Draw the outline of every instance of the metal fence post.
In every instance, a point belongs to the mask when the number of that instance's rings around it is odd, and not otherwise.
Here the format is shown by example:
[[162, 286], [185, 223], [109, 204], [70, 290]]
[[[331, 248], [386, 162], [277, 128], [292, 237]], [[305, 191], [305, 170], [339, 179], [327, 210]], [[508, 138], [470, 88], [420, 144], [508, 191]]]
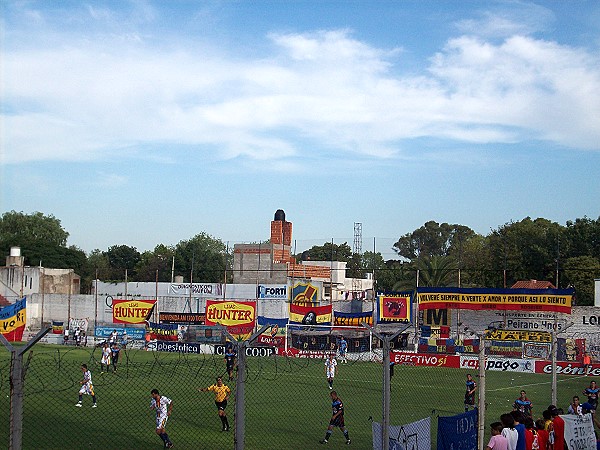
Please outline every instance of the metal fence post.
[[0, 341], [11, 353], [10, 384], [10, 420], [9, 443], [9, 450], [21, 450], [22, 446], [23, 405], [24, 382], [23, 359], [23, 355], [44, 336], [51, 330], [51, 326], [44, 329], [40, 330], [34, 338], [21, 348], [16, 348], [0, 333]]
[[479, 367], [479, 390], [478, 413], [478, 449], [484, 449], [485, 419], [485, 414], [486, 404], [485, 399], [486, 381], [485, 368], [486, 370], [485, 349], [485, 345], [484, 343], [485, 335], [483, 332], [480, 336], [480, 344], [478, 357]]
[[222, 331], [233, 341], [237, 343], [237, 373], [235, 399], [235, 407], [234, 418], [235, 422], [234, 435], [234, 450], [243, 450], [245, 441], [245, 386], [246, 364], [246, 350], [253, 341], [267, 329], [272, 325], [264, 325], [260, 330], [251, 335], [247, 341], [237, 340], [225, 330]]

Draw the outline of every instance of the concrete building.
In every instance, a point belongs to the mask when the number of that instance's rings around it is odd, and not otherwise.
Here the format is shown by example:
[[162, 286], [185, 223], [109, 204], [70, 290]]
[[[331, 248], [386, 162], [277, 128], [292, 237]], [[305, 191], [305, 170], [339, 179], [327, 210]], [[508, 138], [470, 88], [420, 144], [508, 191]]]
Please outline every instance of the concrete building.
[[74, 273], [73, 269], [63, 269], [47, 268], [40, 266], [33, 267], [29, 266], [24, 266], [24, 257], [21, 255], [19, 247], [12, 247], [9, 255], [6, 259], [6, 265], [0, 268], [0, 302], [3, 300], [9, 303], [13, 303], [24, 296], [28, 296], [32, 294], [80, 294], [80, 276]]

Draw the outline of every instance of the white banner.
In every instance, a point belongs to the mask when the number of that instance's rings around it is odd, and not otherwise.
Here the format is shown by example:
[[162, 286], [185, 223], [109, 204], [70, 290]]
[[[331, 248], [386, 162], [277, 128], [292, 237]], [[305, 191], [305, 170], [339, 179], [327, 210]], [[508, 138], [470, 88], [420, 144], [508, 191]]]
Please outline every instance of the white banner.
[[[535, 365], [531, 360], [525, 359], [494, 357], [486, 357], [486, 370], [497, 371], [520, 372], [531, 373], [535, 373]], [[479, 368], [479, 361], [477, 356], [464, 356], [460, 355], [460, 368], [472, 369], [474, 370]]]
[[592, 415], [589, 413], [582, 416], [574, 415], [562, 415], [560, 416], [565, 422], [564, 436], [568, 449], [585, 450], [596, 450], [596, 440], [594, 431], [594, 427], [592, 419]]
[[[222, 285], [217, 283], [192, 283], [192, 295], [203, 297], [217, 297], [222, 295]], [[178, 284], [169, 284], [169, 295], [180, 295], [182, 296], [190, 294], [190, 283], [182, 283]]]
[[[430, 417], [423, 419], [415, 422], [400, 426], [393, 425], [389, 426], [389, 450], [431, 450], [431, 432]], [[383, 448], [381, 439], [382, 431], [382, 424], [377, 422], [372, 422], [373, 446], [373, 450], [380, 450]]]
[[69, 330], [73, 331], [77, 329], [78, 328], [82, 331], [86, 332], [87, 335], [88, 329], [89, 320], [88, 318], [80, 319], [71, 318], [69, 322]]

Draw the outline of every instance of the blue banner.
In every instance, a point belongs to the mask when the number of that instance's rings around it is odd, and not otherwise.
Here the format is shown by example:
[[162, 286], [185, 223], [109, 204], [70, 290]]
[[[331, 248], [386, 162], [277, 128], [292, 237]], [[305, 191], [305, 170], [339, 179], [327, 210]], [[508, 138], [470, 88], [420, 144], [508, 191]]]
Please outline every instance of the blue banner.
[[258, 316], [257, 320], [259, 328], [263, 326], [264, 325], [275, 325], [279, 327], [277, 328], [284, 329], [285, 329], [285, 327], [288, 323], [288, 318], [279, 319], [271, 318], [263, 316]]
[[437, 450], [451, 450], [455, 449], [468, 450], [477, 450], [478, 413], [477, 409], [454, 416], [448, 417], [438, 417], [437, 446]]
[[118, 327], [96, 327], [93, 334], [97, 337], [109, 338], [113, 330], [116, 330], [118, 335], [118, 339], [122, 341], [123, 333], [125, 330], [127, 333], [128, 339], [144, 340], [145, 333], [145, 329], [141, 328], [125, 327], [126, 328]]

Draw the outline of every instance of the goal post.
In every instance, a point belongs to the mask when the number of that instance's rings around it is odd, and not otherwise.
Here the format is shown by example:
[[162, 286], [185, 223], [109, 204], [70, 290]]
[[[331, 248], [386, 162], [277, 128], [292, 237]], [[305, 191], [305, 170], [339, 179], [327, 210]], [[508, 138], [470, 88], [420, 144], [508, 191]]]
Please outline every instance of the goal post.
[[347, 341], [347, 349], [346, 354], [349, 359], [361, 359], [366, 356], [370, 359], [373, 352], [372, 339], [372, 331], [363, 327], [348, 326], [314, 325], [294, 324], [289, 324], [286, 326], [285, 347], [286, 354], [297, 353], [302, 356], [324, 357], [329, 354], [339, 352], [339, 343], [342, 337]]

